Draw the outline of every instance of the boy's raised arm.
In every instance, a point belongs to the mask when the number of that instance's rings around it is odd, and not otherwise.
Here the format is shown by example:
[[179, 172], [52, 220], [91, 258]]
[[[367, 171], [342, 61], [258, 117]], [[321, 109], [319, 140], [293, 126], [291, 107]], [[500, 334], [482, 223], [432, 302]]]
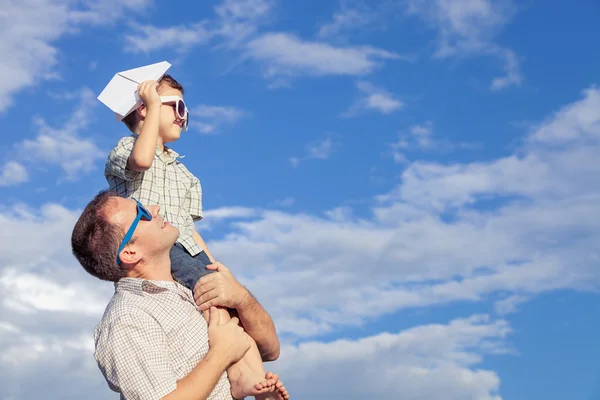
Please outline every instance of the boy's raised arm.
[[158, 81], [143, 81], [138, 88], [138, 93], [144, 104], [139, 110], [145, 118], [144, 123], [141, 129], [138, 133], [138, 137], [135, 143], [132, 151], [128, 159], [127, 167], [133, 171], [142, 172], [150, 168], [153, 161], [157, 146], [161, 107], [162, 103], [159, 95], [157, 91]]

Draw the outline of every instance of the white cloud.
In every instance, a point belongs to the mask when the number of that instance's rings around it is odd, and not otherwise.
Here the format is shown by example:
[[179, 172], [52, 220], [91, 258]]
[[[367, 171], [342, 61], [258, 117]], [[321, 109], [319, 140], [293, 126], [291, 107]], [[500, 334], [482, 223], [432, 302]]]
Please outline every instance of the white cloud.
[[58, 78], [55, 68], [60, 51], [54, 46], [54, 42], [64, 35], [72, 33], [82, 26], [99, 25], [109, 23], [120, 17], [125, 11], [129, 13], [143, 10], [150, 1], [144, 0], [137, 0], [130, 2], [124, 2], [113, 0], [103, 0], [80, 2], [75, 2], [68, 0], [25, 0], [9, 2], [3, 5], [3, 11], [0, 17], [0, 36], [6, 39], [0, 43], [0, 53], [7, 55], [0, 66], [0, 73], [3, 78], [0, 84], [0, 112], [6, 110], [12, 103], [12, 96], [24, 88], [32, 86], [43, 80]]
[[465, 149], [472, 150], [477, 149], [481, 146], [475, 143], [459, 142], [461, 143], [454, 143], [448, 140], [434, 138], [434, 127], [432, 121], [427, 121], [423, 123], [411, 126], [407, 134], [400, 134], [397, 141], [389, 145], [392, 157], [396, 163], [403, 164], [409, 162], [409, 158], [406, 153], [416, 151], [445, 153], [450, 152], [456, 149]]
[[[209, 240], [211, 251], [246, 279], [260, 299], [279, 299], [271, 306], [280, 331], [299, 336], [310, 336], [337, 329], [343, 324], [360, 324], [365, 320], [410, 307], [422, 307], [456, 301], [480, 301], [497, 292], [527, 297], [560, 288], [588, 289], [600, 285], [600, 278], [596, 266], [600, 257], [595, 244], [600, 238], [600, 190], [597, 179], [600, 167], [595, 161], [600, 148], [600, 118], [595, 110], [600, 109], [600, 90], [593, 88], [585, 91], [582, 99], [563, 108], [531, 132], [524, 147], [517, 154], [491, 161], [446, 165], [418, 162], [409, 165], [396, 189], [379, 198], [379, 203], [372, 208], [373, 218], [357, 218], [351, 213], [334, 213], [335, 219], [268, 211], [260, 212], [258, 219], [232, 222], [234, 232], [219, 240]], [[482, 209], [477, 208], [480, 200], [491, 201]], [[310, 317], [304, 316], [304, 310], [312, 310]], [[322, 271], [327, 271], [327, 279], [323, 278]], [[268, 282], [260, 276], [269, 276]]]
[[487, 55], [499, 58], [503, 62], [506, 75], [493, 79], [490, 88], [494, 90], [501, 90], [510, 86], [519, 85], [523, 79], [520, 71], [518, 57], [512, 50], [504, 48], [494, 43], [494, 38], [498, 33], [510, 20], [514, 13], [514, 6], [511, 0], [494, 1], [490, 0], [408, 0], [408, 13], [417, 15], [438, 31], [439, 37], [439, 44], [435, 56], [441, 58], [468, 55]]
[[348, 117], [357, 115], [362, 110], [373, 110], [383, 114], [390, 114], [403, 108], [404, 104], [393, 95], [384, 89], [377, 87], [370, 83], [365, 81], [360, 81], [355, 84], [363, 96], [350, 107], [351, 108], [342, 115]]
[[133, 32], [129, 33], [124, 36], [125, 44], [125, 51], [133, 53], [148, 53], [166, 48], [172, 49], [179, 53], [185, 53], [195, 46], [209, 41], [211, 37], [211, 33], [206, 28], [206, 23], [199, 23], [188, 26], [174, 26], [162, 28], [150, 25], [131, 24]]
[[503, 341], [511, 330], [506, 320], [491, 321], [486, 315], [478, 315], [468, 318], [455, 320], [446, 325], [436, 324], [418, 326], [396, 333], [384, 333], [356, 340], [337, 340], [329, 343], [309, 342], [294, 346], [283, 346], [281, 360], [274, 363], [274, 369], [278, 371], [292, 395], [298, 399], [336, 398], [353, 399], [376, 398], [399, 398], [411, 400], [424, 399], [464, 399], [499, 400], [500, 379], [494, 372], [480, 367], [482, 355], [504, 353], [510, 350]]
[[27, 171], [24, 166], [17, 162], [13, 161], [7, 161], [4, 165], [1, 171], [0, 178], [0, 186], [10, 186], [14, 185], [28, 181], [29, 177]]
[[290, 158], [290, 162], [295, 168], [303, 161], [314, 159], [319, 159], [323, 160], [328, 159], [335, 149], [336, 144], [331, 136], [330, 136], [322, 140], [316, 141], [309, 143], [306, 147], [306, 154], [301, 157], [294, 157]]
[[203, 219], [197, 226], [199, 229], [206, 230], [210, 230], [216, 225], [233, 219], [234, 220], [256, 217], [257, 213], [257, 210], [246, 207], [221, 207], [221, 208], [205, 211]]
[[[141, 25], [133, 26], [134, 32], [124, 36], [129, 48], [133, 51], [150, 52], [172, 47], [181, 52], [189, 51], [194, 45], [205, 43], [213, 43], [220, 47], [240, 53], [242, 60], [251, 60], [257, 62], [262, 66], [264, 75], [272, 80], [270, 88], [289, 86], [285, 78], [298, 75], [320, 76], [335, 75], [361, 76], [369, 74], [382, 65], [384, 61], [394, 59], [412, 60], [413, 58], [370, 46], [358, 46], [336, 47], [328, 43], [317, 41], [305, 41], [289, 33], [281, 32], [259, 33], [259, 28], [269, 22], [274, 8], [274, 2], [269, 0], [224, 0], [214, 7], [215, 16], [211, 19], [205, 19], [194, 24], [168, 27], [159, 27], [151, 25]], [[204, 124], [202, 128], [205, 133], [211, 132], [216, 128], [210, 124]], [[340, 20], [336, 24], [345, 24]], [[335, 28], [325, 28], [330, 31]], [[178, 39], [184, 37], [190, 40]]]
[[230, 48], [235, 48], [243, 44], [250, 37], [256, 34], [258, 29], [268, 18], [274, 6], [273, 2], [269, 0], [223, 0], [214, 7], [214, 17], [210, 19], [204, 19], [192, 24], [171, 26], [159, 26], [148, 24], [131, 24], [132, 31], [124, 35], [126, 51], [148, 53], [168, 49], [181, 53], [186, 53], [196, 46], [203, 44], [214, 43]]
[[100, 150], [92, 139], [80, 137], [79, 132], [89, 125], [91, 117], [91, 110], [98, 105], [94, 94], [90, 89], [84, 88], [78, 93], [79, 101], [70, 117], [61, 128], [51, 128], [43, 118], [36, 118], [35, 123], [38, 129], [38, 136], [33, 140], [26, 139], [17, 145], [17, 150], [21, 158], [31, 163], [43, 163], [51, 165], [59, 165], [63, 170], [67, 180], [77, 180], [82, 175], [94, 170], [96, 161], [105, 157], [105, 153]]
[[[60, 311], [81, 314], [89, 314], [95, 316], [103, 312], [106, 305], [103, 301], [96, 299], [92, 290], [86, 290], [85, 286], [69, 283], [62, 285], [49, 279], [30, 273], [21, 273], [13, 269], [5, 269], [0, 275], [0, 286], [4, 293], [4, 306], [18, 312], [29, 313], [36, 311]], [[88, 295], [82, 296], [85, 292]]]
[[333, 14], [331, 22], [320, 26], [317, 33], [317, 37], [324, 39], [337, 37], [345, 31], [352, 31], [369, 24], [373, 21], [374, 16], [370, 14], [368, 10], [364, 9], [358, 9], [354, 8], [342, 7], [342, 9]]
[[80, 397], [84, 394], [108, 393], [108, 389], [93, 359], [93, 330], [114, 290], [110, 284], [98, 280], [87, 275], [71, 255], [70, 244], [71, 231], [80, 210], [70, 210], [58, 204], [47, 204], [32, 209], [21, 204], [10, 206], [1, 204], [0, 212], [0, 266], [0, 368], [9, 372], [0, 374], [0, 387], [5, 398], [33, 399], [39, 397], [39, 385], [43, 385], [45, 395], [50, 398]]
[[290, 34], [284, 33], [267, 33], [250, 41], [245, 49], [245, 57], [264, 63], [264, 74], [268, 77], [305, 74], [314, 76], [337, 75], [358, 76], [367, 75], [382, 65], [382, 61], [392, 59], [399, 59], [406, 58], [396, 53], [368, 46], [336, 47], [326, 43], [304, 41]]
[[[221, 106], [199, 105], [190, 111], [191, 115], [200, 119], [200, 121], [197, 125], [200, 132], [205, 134], [218, 133], [218, 129], [221, 125], [226, 124], [233, 125], [243, 118], [249, 117], [251, 114], [248, 112], [235, 107]], [[195, 123], [191, 122], [189, 123], [193, 125]]]
[[498, 314], [503, 315], [516, 312], [518, 305], [525, 302], [529, 300], [529, 296], [517, 295], [512, 295], [495, 303], [495, 310]]
[[244, 43], [248, 39], [256, 34], [259, 27], [268, 21], [271, 13], [274, 8], [274, 0], [224, 0], [215, 7], [215, 13], [217, 17], [215, 21], [216, 26], [214, 30], [215, 34], [223, 38], [229, 47], [236, 47]]

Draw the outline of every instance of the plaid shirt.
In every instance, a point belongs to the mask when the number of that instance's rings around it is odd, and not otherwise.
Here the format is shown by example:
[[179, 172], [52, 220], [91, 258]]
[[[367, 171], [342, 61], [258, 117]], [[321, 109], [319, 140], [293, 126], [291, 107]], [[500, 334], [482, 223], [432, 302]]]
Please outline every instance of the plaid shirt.
[[119, 196], [127, 198], [134, 197], [145, 205], [159, 205], [161, 209], [160, 214], [170, 223], [178, 228], [180, 232], [178, 242], [182, 244], [191, 255], [195, 256], [203, 250], [194, 239], [194, 222], [202, 219], [202, 190], [199, 180], [179, 161], [181, 157], [174, 151], [165, 147], [166, 151], [162, 153], [157, 149], [151, 167], [143, 172], [137, 172], [127, 168], [127, 162], [138, 135], [134, 135], [122, 138], [108, 156], [105, 167], [105, 176], [108, 182], [110, 190], [115, 191]]
[[[113, 391], [121, 393], [121, 399], [160, 399], [176, 389], [176, 382], [189, 374], [206, 355], [209, 349], [207, 325], [204, 318], [195, 305], [191, 291], [176, 282], [147, 280], [136, 278], [124, 278], [115, 283], [115, 293], [107, 307], [103, 317], [94, 332], [95, 346], [94, 356], [109, 386]], [[220, 379], [207, 400], [233, 400], [226, 371]]]

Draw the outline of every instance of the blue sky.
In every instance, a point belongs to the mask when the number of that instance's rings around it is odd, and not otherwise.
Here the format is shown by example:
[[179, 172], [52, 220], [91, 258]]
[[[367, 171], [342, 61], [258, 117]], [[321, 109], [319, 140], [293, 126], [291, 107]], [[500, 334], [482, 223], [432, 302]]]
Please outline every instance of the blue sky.
[[205, 219], [197, 225], [215, 256], [232, 269], [272, 314], [283, 342], [282, 358], [268, 367], [279, 373], [295, 399], [389, 397], [411, 399], [600, 399], [598, 296], [599, 286], [600, 174], [600, 55], [598, 46], [600, 6], [594, 1], [425, 0], [323, 1], [228, 0], [171, 5], [151, 0], [116, 1], [30, 0], [5, 6], [1, 21], [4, 81], [0, 84], [0, 191], [1, 251], [0, 384], [5, 399], [56, 398], [114, 398], [93, 361], [92, 331], [112, 293], [112, 286], [85, 275], [70, 253], [69, 238], [75, 220], [92, 195], [106, 186], [102, 170], [107, 153], [127, 131], [96, 98], [115, 72], [165, 60], [173, 64], [170, 71], [186, 88], [185, 99], [192, 112], [190, 130], [172, 147], [185, 156], [186, 165], [203, 182]]

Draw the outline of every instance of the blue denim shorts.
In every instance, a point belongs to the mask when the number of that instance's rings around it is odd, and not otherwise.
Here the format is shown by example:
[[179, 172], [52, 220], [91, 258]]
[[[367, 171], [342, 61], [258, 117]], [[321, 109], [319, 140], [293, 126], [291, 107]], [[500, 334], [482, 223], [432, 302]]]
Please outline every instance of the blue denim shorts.
[[170, 249], [171, 271], [174, 279], [191, 290], [193, 291], [197, 282], [201, 277], [214, 272], [213, 270], [209, 270], [205, 267], [212, 263], [204, 251], [202, 251], [194, 257], [186, 250], [184, 246], [179, 243], [177, 243]]

